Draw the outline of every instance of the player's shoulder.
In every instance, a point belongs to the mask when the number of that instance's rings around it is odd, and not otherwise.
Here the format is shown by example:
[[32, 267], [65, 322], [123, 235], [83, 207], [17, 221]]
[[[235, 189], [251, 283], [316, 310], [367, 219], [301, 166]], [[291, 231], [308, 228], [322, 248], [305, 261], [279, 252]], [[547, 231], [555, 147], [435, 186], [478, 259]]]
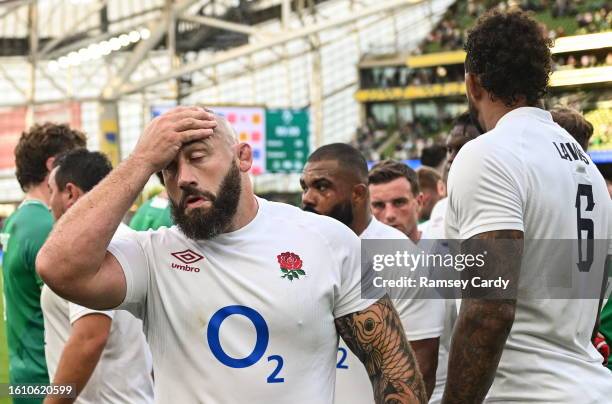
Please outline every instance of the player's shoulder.
[[432, 210], [430, 217], [430, 220], [433, 220], [435, 218], [444, 218], [446, 213], [446, 211], [448, 204], [448, 197], [444, 197], [437, 202]]
[[482, 157], [493, 154], [495, 140], [491, 138], [492, 133], [488, 132], [480, 136], [467, 142], [459, 151], [451, 167], [451, 171], [456, 166], [463, 164], [469, 164], [477, 161], [481, 161]]
[[457, 158], [461, 155], [473, 155], [482, 157], [489, 156], [495, 156], [504, 151], [505, 150], [512, 150], [513, 144], [517, 142], [520, 137], [523, 128], [516, 125], [499, 125], [489, 131], [471, 140], [464, 145], [459, 152]]
[[395, 228], [385, 224], [372, 217], [371, 222], [364, 232], [360, 236], [361, 239], [407, 239], [408, 237], [403, 233]]
[[133, 236], [136, 232], [136, 231], [132, 229], [127, 225], [122, 222], [121, 221], [117, 229], [114, 234], [115, 237], [128, 237]]
[[345, 225], [335, 219], [326, 216], [304, 211], [294, 206], [283, 203], [269, 201], [259, 198], [260, 205], [270, 213], [270, 221], [274, 221], [279, 230], [293, 231], [297, 231], [305, 241], [309, 239], [313, 240], [322, 239], [326, 240], [335, 244], [341, 244], [350, 240], [359, 242], [359, 239], [352, 230]]
[[41, 203], [32, 203], [30, 204], [26, 204], [15, 211], [12, 218], [10, 218], [15, 235], [21, 235], [27, 239], [32, 238], [45, 237], [51, 230], [53, 226], [53, 217], [47, 207]]
[[466, 143], [458, 153], [456, 158], [451, 168], [457, 170], [461, 167], [472, 175], [491, 171], [496, 172], [503, 168], [505, 170], [514, 168], [519, 170], [522, 166], [522, 157], [524, 154], [524, 143], [523, 138], [524, 130], [516, 125], [504, 125], [502, 126], [497, 126], [488, 132]]
[[112, 239], [119, 239], [135, 241], [144, 247], [149, 247], [155, 249], [161, 245], [168, 245], [176, 242], [180, 242], [185, 239], [184, 235], [175, 225], [168, 227], [163, 226], [157, 229], [139, 230], [134, 229], [122, 223], [121, 222]]
[[15, 219], [23, 223], [28, 223], [32, 225], [41, 224], [48, 225], [49, 223], [53, 224], [53, 217], [48, 207], [41, 203], [25, 203], [22, 207], [18, 208], [14, 215], [16, 215]]
[[291, 221], [299, 225], [306, 223], [311, 224], [319, 224], [323, 226], [329, 226], [336, 227], [337, 224], [346, 228], [346, 227], [334, 219], [324, 216], [305, 211], [295, 206], [284, 203], [271, 201], [258, 197], [258, 202], [261, 207], [271, 214], [272, 220]]

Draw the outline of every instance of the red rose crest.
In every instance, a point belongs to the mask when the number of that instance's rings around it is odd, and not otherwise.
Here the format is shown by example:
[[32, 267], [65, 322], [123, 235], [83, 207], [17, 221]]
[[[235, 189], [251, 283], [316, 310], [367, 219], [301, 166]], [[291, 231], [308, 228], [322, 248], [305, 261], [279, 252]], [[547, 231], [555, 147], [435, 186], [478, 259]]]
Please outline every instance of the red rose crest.
[[277, 256], [277, 260], [280, 266], [282, 275], [281, 278], [286, 278], [291, 281], [294, 279], [299, 279], [300, 275], [305, 277], [306, 273], [302, 268], [303, 263], [301, 259], [297, 254], [290, 252], [283, 252]]

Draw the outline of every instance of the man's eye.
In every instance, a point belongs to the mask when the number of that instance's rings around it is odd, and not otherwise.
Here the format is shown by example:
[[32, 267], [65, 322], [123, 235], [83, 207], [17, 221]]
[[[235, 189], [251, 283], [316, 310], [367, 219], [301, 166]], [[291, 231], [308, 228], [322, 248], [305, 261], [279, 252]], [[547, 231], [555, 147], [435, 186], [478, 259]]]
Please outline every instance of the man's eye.
[[319, 185], [318, 184], [317, 189], [319, 192], [323, 192], [327, 190], [328, 187], [325, 185]]
[[375, 209], [381, 209], [385, 206], [381, 203], [373, 203], [372, 206]]
[[397, 200], [399, 201], [394, 201], [393, 203], [395, 207], [400, 207], [404, 205], [405, 205], [406, 201], [402, 200]]
[[206, 155], [206, 154], [202, 152], [197, 152], [192, 154], [191, 153], [190, 160], [194, 161], [202, 159], [207, 156]]

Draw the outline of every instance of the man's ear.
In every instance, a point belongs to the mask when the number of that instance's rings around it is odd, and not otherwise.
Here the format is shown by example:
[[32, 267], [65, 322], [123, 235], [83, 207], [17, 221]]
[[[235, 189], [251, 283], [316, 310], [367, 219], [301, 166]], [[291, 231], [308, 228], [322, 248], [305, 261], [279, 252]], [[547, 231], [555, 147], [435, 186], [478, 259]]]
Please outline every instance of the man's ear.
[[352, 199], [354, 203], [356, 202], [360, 202], [367, 201], [369, 194], [368, 186], [364, 184], [357, 184], [353, 186], [352, 191]]
[[53, 157], [50, 157], [46, 160], [45, 165], [47, 169], [48, 172], [51, 172], [53, 169], [53, 165], [55, 160], [55, 156], [51, 156]]
[[419, 192], [419, 193], [416, 198], [415, 198], [418, 205], [419, 211], [422, 206], [423, 206], [425, 198], [424, 194], [421, 192]]
[[237, 146], [237, 155], [239, 162], [239, 168], [241, 172], [247, 172], [251, 169], [253, 161], [253, 157], [252, 150], [251, 146], [247, 143], [239, 143]]
[[437, 192], [439, 196], [445, 196], [446, 194], [446, 186], [443, 180], [438, 180], [437, 185]]
[[66, 193], [67, 197], [67, 204], [66, 209], [70, 208], [84, 193], [79, 187], [74, 184], [70, 182], [66, 184], [64, 191]]
[[480, 83], [480, 79], [476, 75], [472, 73], [465, 73], [465, 79], [466, 87], [469, 98], [470, 97], [475, 101], [479, 101], [483, 97], [485, 92]]

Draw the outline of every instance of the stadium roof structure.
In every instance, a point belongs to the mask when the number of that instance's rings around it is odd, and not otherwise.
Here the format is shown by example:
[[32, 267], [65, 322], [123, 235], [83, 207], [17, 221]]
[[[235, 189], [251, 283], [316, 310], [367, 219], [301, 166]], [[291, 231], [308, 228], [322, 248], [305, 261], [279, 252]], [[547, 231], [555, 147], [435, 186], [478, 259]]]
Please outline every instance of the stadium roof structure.
[[[357, 64], [364, 54], [405, 52], [415, 48], [437, 23], [453, 0], [11, 0], [0, 2], [0, 112], [0, 127], [17, 114], [25, 115], [27, 124], [37, 121], [53, 105], [73, 103], [80, 126], [88, 135], [88, 147], [98, 149], [104, 118], [101, 107], [106, 102], [118, 104], [120, 155], [125, 156], [132, 150], [143, 127], [150, 119], [152, 109], [161, 104], [192, 104], [262, 106], [273, 108], [309, 108], [312, 145], [352, 139], [359, 123], [360, 111], [354, 95], [358, 88]], [[5, 200], [18, 200], [20, 192], [11, 172], [0, 170], [0, 194], [8, 195]], [[298, 188], [292, 181], [281, 189]], [[258, 186], [264, 186], [265, 178], [257, 178]]]
[[[30, 81], [47, 80], [60, 93], [55, 97], [41, 100], [36, 94], [36, 83], [30, 83], [30, 92], [19, 85], [20, 80], [12, 78], [6, 69], [0, 69], [0, 74], [25, 96], [23, 101], [32, 104], [54, 100], [86, 98], [62, 85], [56, 76], [68, 71], [72, 74], [81, 75], [80, 67], [95, 65], [107, 67], [111, 71], [104, 83], [100, 83], [99, 71], [90, 76], [90, 86], [99, 87], [98, 98], [113, 99], [142, 90], [157, 84], [183, 78], [195, 72], [205, 71], [210, 83], [220, 81], [212, 69], [219, 64], [244, 58], [244, 72], [258, 68], [247, 60], [257, 52], [277, 52], [279, 62], [287, 57], [281, 48], [293, 41], [305, 41], [310, 49], [319, 47], [317, 36], [324, 31], [353, 24], [359, 29], [358, 22], [372, 16], [385, 15], [431, 1], [416, 0], [199, 0], [9, 0], [0, 4], [0, 57], [26, 57], [32, 66]], [[150, 74], [133, 75], [143, 64], [152, 63], [154, 68]], [[161, 53], [166, 53], [167, 61], [161, 64], [157, 61]]]

